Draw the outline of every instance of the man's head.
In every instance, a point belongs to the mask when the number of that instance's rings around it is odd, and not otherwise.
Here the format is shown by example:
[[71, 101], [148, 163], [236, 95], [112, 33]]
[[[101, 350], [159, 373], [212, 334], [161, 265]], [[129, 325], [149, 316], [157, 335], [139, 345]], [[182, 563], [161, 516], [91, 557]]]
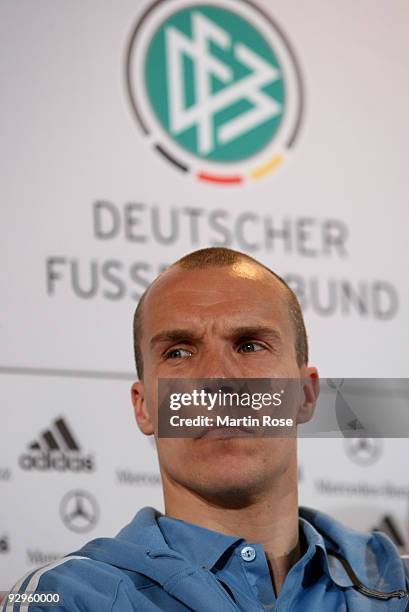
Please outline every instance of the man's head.
[[[251, 257], [229, 249], [211, 248], [197, 251], [180, 259], [159, 276], [146, 291], [136, 310], [134, 324], [136, 362], [140, 379], [131, 388], [136, 417], [141, 431], [148, 435], [157, 434], [157, 382], [159, 378], [292, 378], [309, 380], [303, 401], [298, 408], [297, 421], [302, 422], [310, 419], [318, 390], [315, 368], [308, 368], [307, 338], [300, 308], [296, 297], [282, 279]], [[288, 474], [288, 487], [296, 487], [296, 441], [292, 438], [235, 438], [226, 439], [158, 438], [157, 445], [166, 498], [166, 488], [181, 486], [206, 499], [225, 504], [246, 503], [246, 499], [274, 486], [279, 475]]]
[[[238, 267], [240, 263], [252, 265], [261, 267], [279, 281], [285, 289], [285, 294], [287, 299], [288, 315], [292, 323], [294, 332], [297, 361], [300, 366], [308, 364], [308, 340], [300, 304], [295, 294], [282, 278], [263, 264], [243, 253], [231, 249], [220, 247], [214, 247], [197, 250], [186, 255], [174, 263], [169, 269], [176, 267], [188, 271], [215, 268]], [[141, 348], [141, 340], [143, 328], [143, 312], [144, 302], [150, 288], [148, 287], [138, 303], [134, 316], [133, 329], [134, 351], [136, 368], [139, 379], [143, 379], [143, 356]]]

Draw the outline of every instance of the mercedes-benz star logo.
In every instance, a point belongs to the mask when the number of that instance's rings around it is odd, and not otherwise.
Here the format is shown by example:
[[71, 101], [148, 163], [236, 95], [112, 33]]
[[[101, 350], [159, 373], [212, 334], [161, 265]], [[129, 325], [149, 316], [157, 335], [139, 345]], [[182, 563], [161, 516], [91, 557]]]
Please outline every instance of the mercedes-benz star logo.
[[344, 438], [345, 451], [352, 461], [359, 465], [366, 466], [373, 464], [379, 459], [381, 452], [381, 443], [380, 439], [375, 438], [358, 437], [354, 438]]
[[99, 517], [99, 509], [95, 498], [88, 492], [81, 490], [71, 490], [63, 498], [60, 505], [60, 515], [63, 522], [67, 528], [76, 533], [83, 533], [89, 531], [95, 527]]

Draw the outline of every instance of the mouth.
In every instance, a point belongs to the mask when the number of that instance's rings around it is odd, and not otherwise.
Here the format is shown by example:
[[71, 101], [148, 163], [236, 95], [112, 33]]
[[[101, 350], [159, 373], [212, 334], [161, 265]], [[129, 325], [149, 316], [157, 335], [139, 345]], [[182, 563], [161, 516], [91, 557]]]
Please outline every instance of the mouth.
[[253, 429], [244, 427], [228, 427], [224, 426], [222, 427], [213, 427], [204, 429], [196, 439], [201, 439], [222, 440], [234, 438], [240, 438], [254, 436], [255, 431]]

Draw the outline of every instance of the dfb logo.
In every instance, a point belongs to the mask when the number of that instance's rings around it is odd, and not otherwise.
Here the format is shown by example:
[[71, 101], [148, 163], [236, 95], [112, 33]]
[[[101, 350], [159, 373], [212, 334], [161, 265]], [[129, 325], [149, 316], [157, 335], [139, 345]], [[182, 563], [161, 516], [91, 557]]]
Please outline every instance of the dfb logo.
[[147, 140], [165, 161], [184, 174], [213, 184], [234, 185], [261, 178], [275, 171], [290, 154], [298, 137], [304, 109], [304, 89], [298, 60], [287, 36], [269, 13], [249, 0], [166, 0], [154, 1], [135, 25], [127, 52], [127, 90], [134, 115]]

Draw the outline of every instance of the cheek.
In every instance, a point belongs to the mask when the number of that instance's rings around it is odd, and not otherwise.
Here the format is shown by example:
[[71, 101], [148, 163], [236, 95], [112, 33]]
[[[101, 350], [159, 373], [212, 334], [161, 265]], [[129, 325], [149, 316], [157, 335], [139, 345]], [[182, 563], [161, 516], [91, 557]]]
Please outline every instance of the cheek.
[[192, 451], [189, 447], [189, 440], [187, 439], [158, 438], [157, 443], [158, 457], [160, 465], [163, 470], [171, 475], [176, 475], [181, 472], [186, 474], [193, 468]]
[[284, 357], [275, 357], [271, 358], [271, 356], [258, 360], [259, 359], [254, 359], [247, 369], [248, 371], [258, 375], [261, 378], [280, 378], [284, 379], [293, 378], [299, 378], [299, 369], [296, 361], [289, 355]]

